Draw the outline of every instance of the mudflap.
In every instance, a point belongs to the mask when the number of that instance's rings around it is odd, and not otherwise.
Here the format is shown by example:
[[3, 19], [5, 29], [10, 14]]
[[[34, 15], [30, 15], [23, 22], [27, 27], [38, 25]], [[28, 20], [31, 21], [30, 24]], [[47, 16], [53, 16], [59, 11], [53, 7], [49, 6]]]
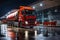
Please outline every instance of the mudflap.
[[31, 29], [33, 29], [33, 26], [30, 26]]
[[33, 26], [26, 26], [22, 28], [29, 29], [33, 29]]

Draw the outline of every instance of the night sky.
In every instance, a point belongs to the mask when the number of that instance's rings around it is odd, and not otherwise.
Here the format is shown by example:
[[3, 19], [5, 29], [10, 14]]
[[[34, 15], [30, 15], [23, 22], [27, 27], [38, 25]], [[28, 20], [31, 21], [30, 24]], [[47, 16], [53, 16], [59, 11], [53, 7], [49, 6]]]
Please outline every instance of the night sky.
[[25, 6], [26, 5], [30, 5], [32, 3], [38, 1], [36, 0], [0, 0], [0, 17], [4, 15], [11, 10], [17, 8], [19, 8], [19, 6], [24, 5]]

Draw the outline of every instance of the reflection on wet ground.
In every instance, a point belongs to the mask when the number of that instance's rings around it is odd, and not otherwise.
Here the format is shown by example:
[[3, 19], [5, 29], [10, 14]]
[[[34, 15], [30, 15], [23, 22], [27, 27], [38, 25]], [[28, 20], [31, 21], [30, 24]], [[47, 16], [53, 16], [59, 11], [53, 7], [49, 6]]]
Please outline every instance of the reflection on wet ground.
[[44, 37], [43, 34], [39, 34], [36, 38], [36, 40], [60, 40], [60, 36], [59, 35], [55, 36], [52, 36]]
[[[45, 32], [43, 31], [44, 29], [41, 30], [41, 29], [37, 31], [26, 31], [22, 30], [24, 31], [20, 30], [16, 33], [16, 38], [14, 39], [15, 38], [5, 37], [0, 37], [0, 40], [60, 40], [60, 34], [59, 36], [60, 31], [60, 27], [59, 30], [57, 28], [53, 34], [50, 34], [53, 32], [49, 33], [47, 33], [49, 34], [44, 36]], [[51, 31], [50, 29], [49, 31]], [[54, 30], [53, 29], [53, 31], [54, 31]], [[54, 34], [56, 35], [53, 35]]]
[[[55, 36], [45, 37], [41, 35], [43, 34], [39, 34], [39, 35], [34, 38], [35, 37], [31, 37], [28, 39], [21, 38], [20, 40], [60, 40], [60, 36], [59, 35]], [[4, 37], [5, 38], [1, 37], [0, 37], [0, 40], [8, 40]], [[10, 40], [12, 39], [7, 39]]]

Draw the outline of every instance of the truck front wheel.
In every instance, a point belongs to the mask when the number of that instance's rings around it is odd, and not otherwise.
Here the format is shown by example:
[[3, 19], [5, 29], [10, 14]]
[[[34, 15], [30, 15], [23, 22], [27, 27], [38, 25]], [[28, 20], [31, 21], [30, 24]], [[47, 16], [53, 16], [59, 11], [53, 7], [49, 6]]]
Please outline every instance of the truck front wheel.
[[22, 28], [22, 22], [19, 22], [19, 27]]

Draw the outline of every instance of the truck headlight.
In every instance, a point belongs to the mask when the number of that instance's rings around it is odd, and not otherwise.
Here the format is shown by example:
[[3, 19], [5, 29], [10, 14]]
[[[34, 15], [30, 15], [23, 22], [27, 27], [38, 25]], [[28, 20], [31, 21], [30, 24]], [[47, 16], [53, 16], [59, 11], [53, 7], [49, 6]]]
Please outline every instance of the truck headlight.
[[27, 20], [26, 22], [25, 20], [25, 24], [28, 24]]
[[37, 21], [35, 21], [35, 24], [37, 24]]

